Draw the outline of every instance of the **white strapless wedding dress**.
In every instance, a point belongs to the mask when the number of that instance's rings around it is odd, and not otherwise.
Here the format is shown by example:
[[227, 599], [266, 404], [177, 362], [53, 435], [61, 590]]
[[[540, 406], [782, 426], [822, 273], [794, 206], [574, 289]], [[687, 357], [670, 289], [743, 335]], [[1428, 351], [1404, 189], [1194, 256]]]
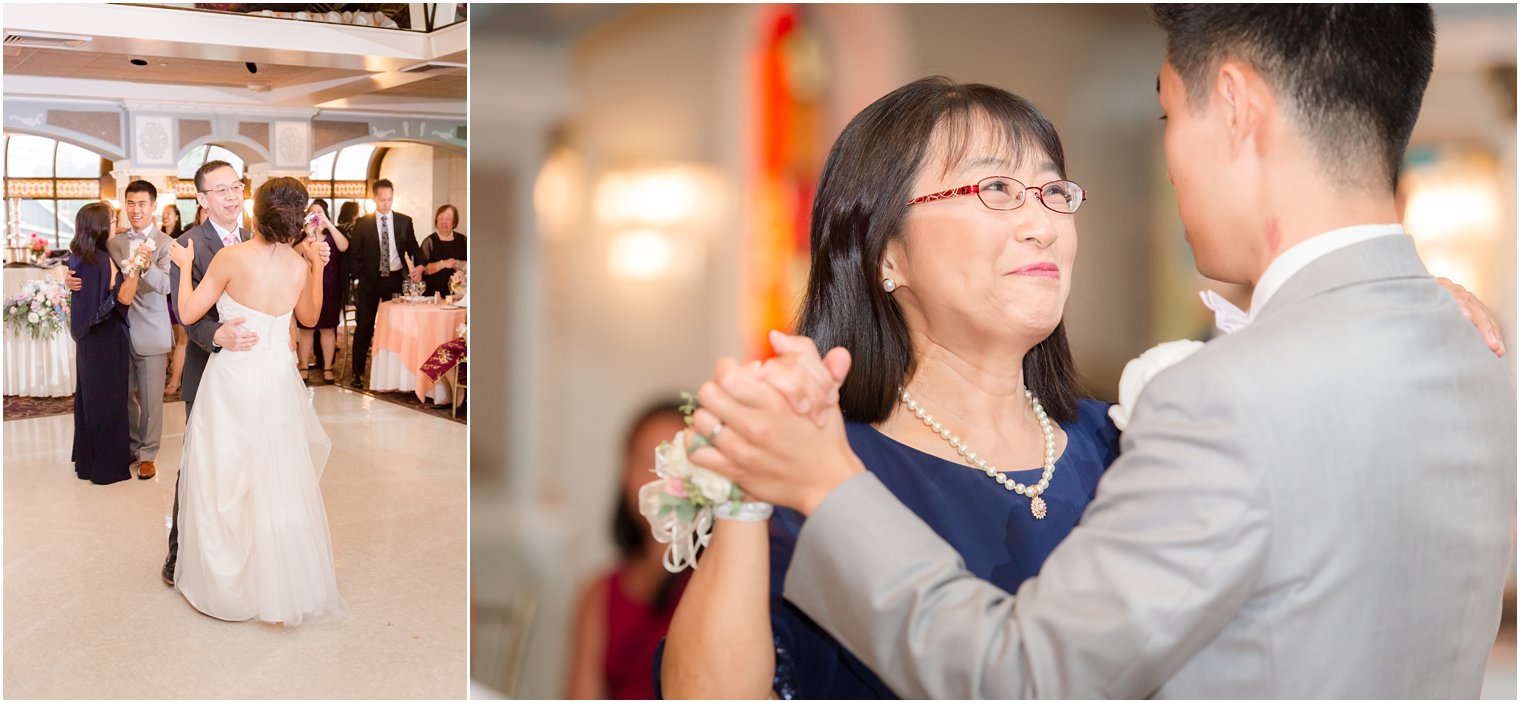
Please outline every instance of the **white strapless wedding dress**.
[[337, 589], [328, 524], [318, 483], [332, 445], [320, 424], [289, 347], [290, 312], [275, 317], [249, 308], [224, 293], [217, 303], [220, 319], [245, 318], [244, 326], [258, 335], [257, 347], [243, 352], [224, 350], [212, 355], [203, 375], [187, 425], [179, 484], [179, 549], [174, 585], [201, 612], [227, 621], [259, 620], [293, 625], [327, 616], [343, 617], [348, 613]]

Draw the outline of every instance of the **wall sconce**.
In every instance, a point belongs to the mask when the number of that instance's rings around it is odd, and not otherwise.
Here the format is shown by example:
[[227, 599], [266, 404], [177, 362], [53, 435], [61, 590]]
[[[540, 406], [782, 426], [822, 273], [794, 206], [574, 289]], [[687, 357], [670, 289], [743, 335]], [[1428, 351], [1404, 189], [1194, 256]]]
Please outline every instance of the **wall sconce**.
[[601, 178], [594, 192], [593, 207], [596, 221], [602, 228], [616, 232], [608, 249], [608, 267], [613, 277], [626, 280], [649, 281], [665, 279], [690, 279], [700, 272], [705, 256], [705, 234], [719, 224], [724, 204], [723, 178], [715, 168], [695, 164], [664, 164], [614, 170]]
[[584, 198], [583, 184], [585, 180], [584, 171], [580, 157], [568, 148], [562, 146], [555, 149], [545, 161], [534, 183], [534, 208], [537, 216], [540, 236], [548, 242], [568, 242], [573, 235]]
[[253, 201], [249, 198], [244, 200], [243, 208], [245, 215], [249, 222], [252, 222], [253, 212]]
[[375, 213], [377, 209], [375, 202], [371, 199], [365, 199], [363, 202], [363, 207], [366, 215]]
[[1477, 149], [1443, 146], [1410, 149], [1399, 184], [1404, 226], [1414, 239], [1424, 261], [1432, 275], [1450, 278], [1486, 300], [1494, 300], [1495, 292], [1489, 288], [1495, 277], [1492, 263], [1502, 258], [1497, 243], [1503, 230], [1503, 201], [1499, 186], [1499, 165], [1494, 155]]
[[712, 169], [695, 165], [668, 165], [615, 171], [603, 177], [595, 192], [595, 212], [597, 221], [605, 226], [634, 225], [683, 229], [715, 225], [721, 206], [721, 177]]

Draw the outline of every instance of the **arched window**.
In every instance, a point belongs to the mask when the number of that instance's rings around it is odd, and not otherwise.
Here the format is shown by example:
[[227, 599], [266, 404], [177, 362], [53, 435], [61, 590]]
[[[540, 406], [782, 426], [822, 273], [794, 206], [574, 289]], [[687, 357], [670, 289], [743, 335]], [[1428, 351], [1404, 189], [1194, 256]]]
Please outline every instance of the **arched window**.
[[49, 241], [52, 248], [66, 248], [72, 240], [76, 214], [84, 205], [101, 200], [102, 178], [110, 172], [110, 162], [98, 154], [71, 144], [44, 137], [19, 134], [7, 134], [3, 137], [5, 202], [5, 222], [12, 222], [14, 207], [19, 215], [21, 234], [38, 233]]
[[[247, 177], [244, 160], [226, 148], [213, 144], [205, 144], [193, 148], [180, 158], [178, 165], [176, 196], [176, 205], [180, 212], [181, 220], [186, 230], [194, 225], [197, 208], [196, 191], [194, 184], [195, 173], [205, 163], [218, 160], [228, 162], [240, 176], [246, 185]], [[252, 196], [245, 193], [245, 199]]]
[[348, 147], [321, 156], [311, 162], [311, 177], [308, 191], [313, 199], [320, 198], [328, 200], [331, 216], [335, 223], [341, 214], [342, 205], [347, 202], [359, 203], [361, 216], [373, 210], [368, 199], [367, 187], [370, 173], [378, 170], [378, 161], [384, 158], [384, 150], [377, 150], [374, 145], [362, 144]]

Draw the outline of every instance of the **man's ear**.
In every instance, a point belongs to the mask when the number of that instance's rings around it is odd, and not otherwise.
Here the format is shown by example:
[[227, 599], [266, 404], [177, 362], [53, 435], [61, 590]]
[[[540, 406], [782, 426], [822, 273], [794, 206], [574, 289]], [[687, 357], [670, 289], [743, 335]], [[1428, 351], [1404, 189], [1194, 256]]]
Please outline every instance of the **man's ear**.
[[1214, 99], [1219, 101], [1232, 154], [1238, 154], [1247, 149], [1253, 149], [1259, 156], [1266, 143], [1276, 106], [1274, 98], [1266, 83], [1256, 71], [1243, 63], [1228, 61], [1222, 64], [1215, 76]]

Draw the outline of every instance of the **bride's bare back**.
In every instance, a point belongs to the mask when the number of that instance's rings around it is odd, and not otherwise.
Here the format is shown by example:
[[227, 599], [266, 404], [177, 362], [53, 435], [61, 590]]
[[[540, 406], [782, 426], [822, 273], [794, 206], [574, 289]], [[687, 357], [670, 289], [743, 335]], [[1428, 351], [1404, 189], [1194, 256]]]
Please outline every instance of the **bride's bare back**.
[[224, 265], [226, 277], [225, 292], [245, 307], [276, 317], [291, 312], [297, 305], [310, 272], [309, 262], [289, 245], [272, 243], [255, 238], [244, 244], [219, 250], [210, 266], [216, 267], [220, 261]]
[[[280, 316], [293, 312], [302, 325], [314, 326], [320, 315], [321, 299], [321, 246], [298, 241], [295, 245], [276, 243], [258, 235], [248, 242], [219, 250], [213, 258], [200, 283], [193, 284], [190, 277], [182, 275], [178, 297], [179, 316], [184, 324], [194, 324], [212, 308], [224, 292], [243, 306], [271, 316]], [[194, 260], [193, 241], [183, 248], [177, 242], [171, 245], [171, 258], [178, 267], [189, 268]], [[294, 246], [300, 246], [306, 254], [298, 253]]]

